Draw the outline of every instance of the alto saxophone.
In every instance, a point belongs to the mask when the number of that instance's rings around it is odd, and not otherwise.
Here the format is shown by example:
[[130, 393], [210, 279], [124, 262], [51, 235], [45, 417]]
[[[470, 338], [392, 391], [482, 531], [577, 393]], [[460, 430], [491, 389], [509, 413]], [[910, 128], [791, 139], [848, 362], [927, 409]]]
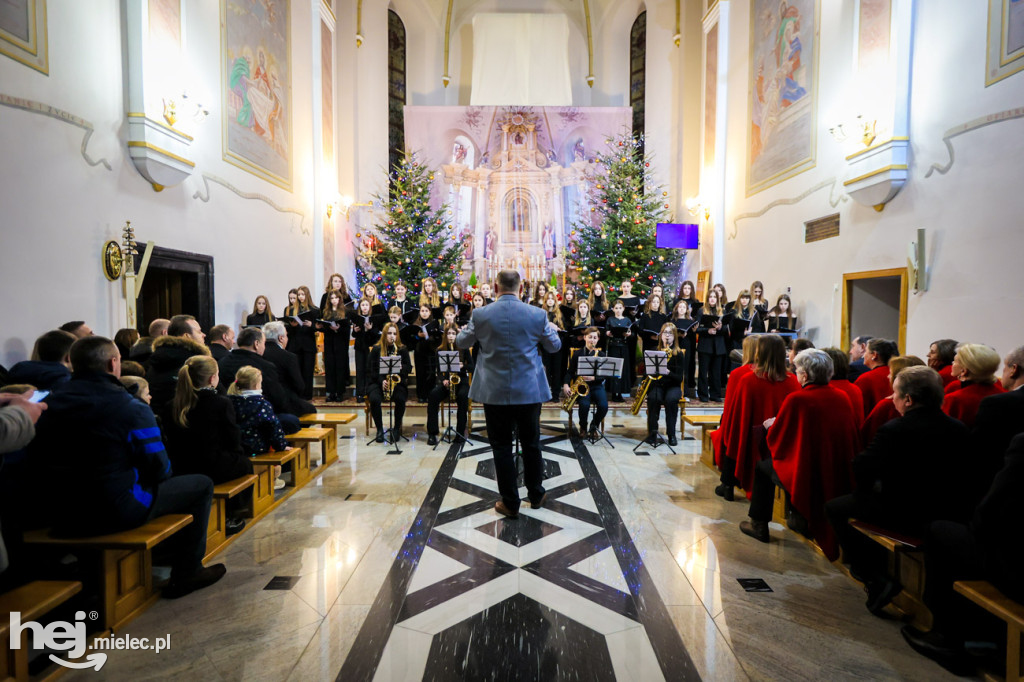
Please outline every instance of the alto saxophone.
[[632, 415], [637, 415], [642, 408], [647, 394], [653, 382], [660, 380], [662, 376], [646, 375], [637, 390], [637, 392], [630, 410]]
[[[391, 400], [395, 386], [402, 382], [400, 374], [389, 374], [386, 378], [386, 382], [383, 389], [383, 400], [389, 402]], [[397, 355], [397, 348], [389, 349], [389, 355]]]
[[449, 374], [449, 389], [450, 391], [449, 396], [450, 402], [457, 402], [457, 386], [461, 383], [461, 378], [459, 374], [453, 372]]
[[571, 413], [572, 409], [578, 398], [589, 394], [589, 387], [582, 377], [576, 377], [570, 386], [570, 394], [564, 398], [560, 408], [566, 412]]

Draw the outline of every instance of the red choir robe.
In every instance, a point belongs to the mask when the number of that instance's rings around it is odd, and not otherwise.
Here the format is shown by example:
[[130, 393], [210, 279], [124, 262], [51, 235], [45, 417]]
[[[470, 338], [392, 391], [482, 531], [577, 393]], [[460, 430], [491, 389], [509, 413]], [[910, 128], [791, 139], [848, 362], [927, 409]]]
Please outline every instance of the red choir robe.
[[732, 371], [726, 389], [722, 416], [719, 429], [712, 431], [710, 435], [714, 448], [715, 465], [721, 468], [721, 461], [723, 456], [733, 458], [729, 453], [727, 431], [725, 426], [732, 415], [736, 398], [739, 393], [739, 383], [742, 378], [753, 373], [754, 364], [745, 364]]
[[859, 448], [859, 437], [855, 418], [848, 399], [843, 392], [828, 385], [810, 384], [788, 396], [779, 410], [776, 422], [768, 429], [767, 440], [776, 473], [784, 489], [789, 493], [792, 505], [808, 522], [811, 535], [830, 561], [836, 559], [839, 553], [835, 535], [825, 515], [824, 506], [827, 501], [851, 492], [854, 486], [852, 461]]
[[952, 364], [946, 365], [939, 369], [938, 372], [943, 382], [943, 386], [948, 386], [957, 380], [952, 374]]
[[967, 382], [960, 390], [947, 394], [944, 400], [942, 408], [947, 415], [961, 421], [969, 428], [973, 427], [975, 419], [981, 400], [989, 396], [1005, 392], [999, 381], [988, 384]]
[[832, 379], [830, 383], [831, 386], [844, 392], [848, 397], [854, 410], [854, 415], [859, 426], [861, 420], [861, 415], [865, 413], [863, 395], [860, 389], [853, 383], [845, 379], [841, 380]]
[[879, 428], [890, 421], [901, 416], [895, 407], [892, 395], [880, 401], [864, 421], [860, 430], [861, 442], [866, 448], [870, 445]]
[[963, 388], [965, 384], [958, 380], [954, 380], [954, 381], [944, 386], [944, 394], [948, 395], [952, 393], [956, 392]]
[[864, 416], [866, 417], [880, 400], [892, 394], [892, 388], [889, 382], [890, 371], [886, 365], [882, 365], [866, 372], [856, 379], [855, 385], [861, 390], [863, 396]]
[[762, 424], [766, 420], [777, 415], [779, 409], [788, 395], [800, 390], [800, 384], [792, 374], [788, 374], [785, 380], [776, 382], [760, 377], [752, 371], [737, 384], [738, 393], [733, 408], [729, 424], [722, 423], [723, 430], [727, 432], [728, 456], [736, 460], [735, 475], [749, 498], [752, 490], [756, 464], [762, 459], [759, 441], [754, 438], [753, 428]]

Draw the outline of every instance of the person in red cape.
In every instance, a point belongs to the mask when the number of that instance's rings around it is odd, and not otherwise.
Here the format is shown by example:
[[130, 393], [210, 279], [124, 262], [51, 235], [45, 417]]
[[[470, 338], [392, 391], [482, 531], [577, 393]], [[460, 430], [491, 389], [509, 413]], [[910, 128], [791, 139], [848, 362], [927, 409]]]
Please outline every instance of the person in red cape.
[[759, 426], [767, 419], [776, 415], [786, 396], [800, 388], [796, 378], [786, 372], [786, 342], [777, 335], [759, 336], [755, 369], [729, 388], [736, 391], [736, 397], [726, 421], [722, 420], [721, 429], [726, 443], [723, 454], [720, 458], [721, 484], [714, 489], [716, 494], [730, 501], [734, 499], [734, 486], [740, 486], [749, 493], [754, 482], [754, 468], [761, 457], [759, 443], [754, 434], [754, 427]]
[[986, 397], [1004, 392], [995, 374], [1000, 364], [1000, 357], [994, 349], [981, 344], [961, 344], [957, 349], [952, 366], [953, 375], [960, 380], [961, 388], [946, 395], [942, 409], [948, 415], [963, 422], [968, 428], [972, 428], [981, 401]]
[[864, 405], [864, 416], [867, 416], [880, 400], [891, 394], [888, 365], [889, 360], [898, 354], [898, 348], [896, 343], [888, 339], [873, 338], [868, 344], [868, 350], [864, 358], [865, 364], [870, 369], [855, 380], [862, 393]]
[[715, 465], [721, 469], [721, 459], [728, 457], [728, 438], [722, 427], [730, 417], [738, 392], [738, 384], [741, 379], [754, 371], [758, 341], [758, 336], [746, 336], [742, 344], [742, 365], [730, 373], [730, 380], [731, 384], [727, 384], [722, 416], [719, 429], [712, 431], [710, 435], [713, 446]]
[[926, 358], [928, 366], [936, 370], [943, 382], [944, 387], [956, 382], [956, 377], [953, 376], [952, 369], [952, 365], [955, 355], [958, 343], [955, 339], [940, 339], [930, 344]]
[[834, 371], [829, 385], [845, 393], [850, 400], [858, 427], [864, 414], [863, 397], [860, 389], [852, 382], [848, 380], [850, 363], [849, 356], [840, 349], [832, 347], [823, 349], [832, 360]]
[[[895, 406], [892, 393], [879, 402], [863, 422], [860, 429], [861, 441], [865, 446], [869, 445], [880, 427], [892, 420], [898, 418], [900, 414]], [[900, 356], [892, 358], [889, 362], [890, 383], [894, 385], [896, 378], [901, 371], [912, 366], [923, 366], [925, 362], [916, 356]]]
[[[858, 449], [859, 439], [854, 412], [845, 393], [828, 385], [834, 368], [828, 354], [818, 349], [807, 349], [795, 358], [796, 375], [803, 388], [785, 398], [776, 419], [766, 421], [767, 443], [772, 457], [758, 462], [747, 520], [739, 524], [742, 532], [762, 542], [769, 542], [768, 523], [771, 519], [775, 485], [779, 485], [788, 493], [793, 510], [806, 522], [806, 535], [815, 540], [829, 560], [835, 560], [839, 553], [835, 534], [825, 517], [825, 502], [853, 491], [853, 479], [851, 463]], [[793, 522], [790, 527], [797, 528], [803, 524]]]

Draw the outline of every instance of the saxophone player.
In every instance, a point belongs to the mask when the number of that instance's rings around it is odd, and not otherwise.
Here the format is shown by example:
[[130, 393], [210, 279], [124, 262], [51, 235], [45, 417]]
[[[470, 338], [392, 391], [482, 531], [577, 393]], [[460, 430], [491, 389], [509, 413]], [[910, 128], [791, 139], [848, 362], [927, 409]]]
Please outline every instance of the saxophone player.
[[428, 397], [427, 427], [428, 437], [427, 445], [437, 445], [439, 432], [438, 417], [442, 403], [454, 392], [456, 397], [457, 411], [457, 433], [466, 436], [468, 417], [470, 379], [469, 375], [474, 369], [474, 360], [468, 348], [461, 350], [455, 345], [459, 330], [457, 324], [449, 324], [445, 329], [445, 333], [439, 351], [458, 351], [461, 364], [457, 384], [453, 387], [450, 375], [440, 371], [440, 361], [438, 361], [438, 378]]
[[648, 444], [655, 444], [657, 440], [658, 423], [662, 406], [665, 410], [667, 442], [671, 447], [678, 444], [675, 432], [678, 413], [678, 404], [681, 397], [681, 384], [685, 375], [685, 354], [680, 348], [678, 342], [677, 329], [673, 323], [664, 323], [660, 330], [657, 350], [665, 352], [668, 358], [667, 365], [668, 373], [652, 383], [647, 393], [648, 419]]
[[[584, 329], [584, 336], [585, 348], [573, 355], [566, 378], [568, 382], [579, 378], [586, 382], [589, 390], [586, 396], [581, 394], [577, 402], [579, 409], [579, 430], [581, 434], [586, 434], [590, 440], [595, 441], [600, 437], [598, 430], [600, 424], [608, 412], [608, 403], [603, 378], [591, 376], [579, 376], [578, 361], [580, 356], [591, 357], [606, 357], [605, 352], [598, 349], [597, 345], [600, 339], [600, 330], [596, 327], [591, 326]], [[591, 400], [596, 404], [596, 410], [589, 433], [587, 429], [588, 422], [587, 418]], [[563, 383], [563, 393], [568, 397], [572, 392], [569, 383]]]
[[[408, 377], [411, 371], [411, 365], [408, 349], [401, 345], [397, 324], [389, 322], [383, 326], [380, 341], [370, 350], [367, 360], [366, 372], [367, 396], [369, 400], [373, 420], [377, 431], [376, 442], [381, 443], [385, 442], [382, 414], [382, 403], [386, 401], [386, 392], [390, 391], [394, 409], [394, 423], [396, 432], [400, 435], [408, 394]], [[380, 373], [380, 358], [396, 355], [402, 359], [399, 374], [385, 375]], [[398, 381], [393, 381], [396, 376]]]

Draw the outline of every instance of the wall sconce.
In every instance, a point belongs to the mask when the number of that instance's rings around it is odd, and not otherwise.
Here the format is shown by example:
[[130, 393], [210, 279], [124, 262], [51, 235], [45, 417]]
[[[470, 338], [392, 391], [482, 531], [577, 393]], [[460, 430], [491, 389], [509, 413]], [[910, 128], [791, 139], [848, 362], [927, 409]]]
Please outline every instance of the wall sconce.
[[702, 199], [698, 196], [688, 198], [685, 202], [685, 209], [693, 216], [697, 216], [702, 212], [705, 220], [710, 220], [710, 207], [702, 204]]
[[[202, 104], [198, 102], [192, 103], [188, 102], [190, 94], [186, 91], [181, 93], [180, 97], [182, 113], [184, 115], [190, 115], [197, 123], [201, 123], [209, 114], [209, 110], [205, 108]], [[163, 98], [163, 117], [172, 128], [179, 119], [179, 108], [178, 101], [174, 99]]]
[[361, 203], [355, 202], [351, 196], [338, 196], [335, 200], [328, 203], [326, 209], [326, 216], [331, 219], [335, 206], [343, 214], [346, 220], [350, 219], [351, 209], [355, 207], [373, 207], [372, 202]]
[[844, 143], [850, 136], [845, 128], [849, 127], [854, 129], [865, 147], [870, 147], [876, 138], [876, 133], [877, 119], [867, 120], [863, 114], [858, 114], [853, 121], [843, 122], [839, 122], [828, 130], [837, 143]]

